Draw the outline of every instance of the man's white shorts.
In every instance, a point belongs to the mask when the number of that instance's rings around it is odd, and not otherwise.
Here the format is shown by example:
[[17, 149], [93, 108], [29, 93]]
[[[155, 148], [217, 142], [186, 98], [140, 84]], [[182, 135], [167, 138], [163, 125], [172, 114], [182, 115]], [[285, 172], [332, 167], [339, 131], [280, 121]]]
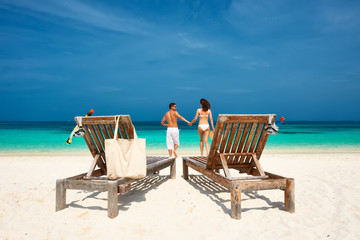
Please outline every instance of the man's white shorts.
[[178, 145], [180, 144], [179, 137], [179, 129], [177, 128], [168, 128], [167, 131], [167, 147], [169, 150], [173, 150], [175, 144]]

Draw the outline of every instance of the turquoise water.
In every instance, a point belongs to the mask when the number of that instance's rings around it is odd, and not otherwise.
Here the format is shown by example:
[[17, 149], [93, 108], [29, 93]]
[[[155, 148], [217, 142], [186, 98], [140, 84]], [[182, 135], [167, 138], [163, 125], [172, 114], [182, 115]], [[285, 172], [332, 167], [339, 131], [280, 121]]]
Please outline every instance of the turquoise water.
[[[265, 150], [283, 151], [324, 150], [324, 151], [339, 150], [360, 151], [360, 122], [285, 122], [279, 126], [280, 128], [278, 135], [269, 136], [268, 143]], [[65, 143], [74, 126], [74, 122], [0, 122], [0, 154], [15, 153], [43, 153], [52, 152], [73, 153], [75, 152], [84, 153], [88, 152], [86, 144], [82, 137], [74, 138], [71, 146]], [[147, 151], [152, 152], [157, 151], [166, 154], [166, 128], [161, 126], [159, 122], [134, 122], [139, 137], [147, 139]], [[197, 131], [197, 126], [190, 127], [184, 124], [180, 123], [180, 148], [185, 155], [186, 150], [198, 151], [199, 139]]]

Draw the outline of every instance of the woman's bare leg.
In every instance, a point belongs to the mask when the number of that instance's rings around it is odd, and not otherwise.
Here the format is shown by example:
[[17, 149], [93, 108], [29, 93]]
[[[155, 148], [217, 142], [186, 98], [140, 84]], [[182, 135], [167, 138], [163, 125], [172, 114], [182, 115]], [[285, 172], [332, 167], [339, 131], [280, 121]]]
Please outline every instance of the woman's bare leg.
[[209, 151], [209, 142], [208, 142], [210, 131], [210, 127], [206, 129], [204, 133], [205, 137], [204, 135], [204, 138], [206, 149], [206, 154], [208, 157]]
[[202, 129], [199, 127], [198, 130], [199, 135], [200, 139], [200, 148], [201, 156], [203, 156], [203, 146], [204, 148], [203, 143], [204, 145], [203, 140], [203, 133], [204, 133]]

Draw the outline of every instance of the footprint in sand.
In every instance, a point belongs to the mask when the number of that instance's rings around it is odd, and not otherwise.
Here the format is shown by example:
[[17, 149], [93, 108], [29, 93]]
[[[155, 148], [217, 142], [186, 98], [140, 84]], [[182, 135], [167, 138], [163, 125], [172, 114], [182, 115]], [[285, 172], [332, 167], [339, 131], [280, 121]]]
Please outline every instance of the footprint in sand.
[[88, 211], [76, 217], [77, 218], [84, 219], [88, 219], [89, 217], [89, 212]]

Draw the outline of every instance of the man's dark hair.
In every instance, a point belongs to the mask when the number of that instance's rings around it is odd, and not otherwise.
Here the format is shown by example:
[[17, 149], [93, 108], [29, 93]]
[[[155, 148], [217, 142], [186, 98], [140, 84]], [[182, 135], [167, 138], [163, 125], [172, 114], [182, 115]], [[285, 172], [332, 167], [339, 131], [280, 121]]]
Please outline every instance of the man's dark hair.
[[170, 103], [169, 105], [169, 109], [170, 109], [175, 105], [177, 104], [174, 103]]

